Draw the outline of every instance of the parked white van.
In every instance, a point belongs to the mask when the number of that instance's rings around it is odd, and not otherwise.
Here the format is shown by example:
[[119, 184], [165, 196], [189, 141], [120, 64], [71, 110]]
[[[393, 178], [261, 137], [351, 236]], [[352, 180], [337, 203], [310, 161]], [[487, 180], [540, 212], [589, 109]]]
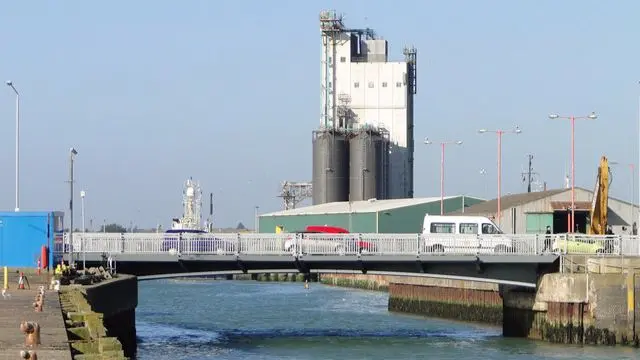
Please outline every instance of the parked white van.
[[503, 253], [513, 251], [513, 244], [512, 239], [502, 234], [503, 233], [493, 221], [485, 217], [479, 216], [453, 216], [439, 215], [435, 216], [426, 214], [424, 219], [423, 232], [425, 240], [424, 252], [441, 252], [459, 254], [482, 253]]

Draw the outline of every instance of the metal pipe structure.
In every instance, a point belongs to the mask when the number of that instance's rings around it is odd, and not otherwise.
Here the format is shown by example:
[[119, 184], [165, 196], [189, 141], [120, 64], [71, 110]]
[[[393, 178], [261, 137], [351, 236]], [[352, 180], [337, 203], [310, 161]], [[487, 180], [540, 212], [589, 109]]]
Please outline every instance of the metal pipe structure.
[[441, 148], [440, 174], [440, 214], [444, 216], [444, 178], [445, 156], [445, 145], [462, 145], [463, 141], [439, 141], [435, 142], [431, 141], [426, 137], [423, 144], [430, 145], [436, 143], [440, 144]]
[[18, 91], [12, 81], [8, 80], [10, 81], [6, 81], [6, 85], [10, 87], [14, 92], [16, 96], [15, 113], [15, 212], [19, 212], [20, 205], [19, 202], [19, 170], [20, 148], [19, 144], [20, 140], [19, 133], [20, 135], [20, 96]]
[[582, 119], [586, 119], [593, 120], [597, 119], [597, 115], [593, 112], [586, 116], [561, 116], [557, 114], [550, 114], [549, 118], [553, 120], [558, 119], [566, 119], [570, 120], [571, 124], [571, 217], [570, 222], [571, 226], [570, 231], [571, 233], [575, 232], [575, 165], [575, 120]]
[[[632, 208], [632, 216], [633, 222], [637, 225], [638, 225], [637, 221], [636, 212], [636, 181], [635, 176], [636, 178], [636, 170], [635, 165], [634, 163], [630, 163], [626, 165], [628, 165], [630, 169], [631, 173], [632, 189], [632, 202], [631, 200]], [[622, 163], [615, 161], [609, 161], [609, 165], [618, 165]]]
[[75, 265], [73, 254], [74, 249], [73, 248], [73, 210], [74, 188], [74, 158], [78, 153], [76, 149], [72, 147], [70, 150], [69, 180], [70, 188], [69, 213], [70, 213], [69, 228], [69, 241], [70, 265]]
[[502, 166], [501, 162], [502, 152], [502, 136], [505, 134], [519, 134], [522, 132], [517, 125], [515, 129], [507, 130], [497, 129], [499, 130], [493, 130], [481, 129], [478, 131], [480, 134], [489, 133], [493, 133], [497, 134], [498, 138], [498, 149], [497, 172], [497, 225], [500, 226], [501, 222], [502, 215], [501, 202], [501, 174]]

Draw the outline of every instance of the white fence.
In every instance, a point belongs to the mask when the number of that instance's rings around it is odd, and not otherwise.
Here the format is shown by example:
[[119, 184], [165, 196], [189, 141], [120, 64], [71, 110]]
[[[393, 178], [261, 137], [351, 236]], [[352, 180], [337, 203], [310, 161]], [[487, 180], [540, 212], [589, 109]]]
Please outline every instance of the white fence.
[[74, 233], [73, 242], [70, 247], [67, 235], [62, 243], [56, 244], [53, 251], [59, 254], [63, 252], [151, 254], [168, 253], [172, 254], [263, 255], [354, 255], [359, 254], [371, 256], [382, 255], [479, 255], [533, 255], [549, 253], [566, 254], [580, 254], [610, 256], [640, 256], [640, 242], [638, 236], [595, 236], [576, 234], [545, 235], [541, 234], [452, 235], [444, 234], [298, 234], [214, 233], [192, 234], [142, 233]]

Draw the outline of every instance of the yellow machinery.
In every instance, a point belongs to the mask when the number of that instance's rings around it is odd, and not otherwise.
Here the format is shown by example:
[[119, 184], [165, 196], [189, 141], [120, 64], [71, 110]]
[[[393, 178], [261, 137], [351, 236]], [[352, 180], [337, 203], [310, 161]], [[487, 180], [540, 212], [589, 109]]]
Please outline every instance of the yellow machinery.
[[593, 197], [590, 220], [590, 229], [589, 233], [595, 235], [604, 235], [605, 233], [608, 219], [608, 196], [610, 181], [610, 172], [608, 160], [605, 156], [602, 156], [598, 170], [595, 188], [593, 195]]

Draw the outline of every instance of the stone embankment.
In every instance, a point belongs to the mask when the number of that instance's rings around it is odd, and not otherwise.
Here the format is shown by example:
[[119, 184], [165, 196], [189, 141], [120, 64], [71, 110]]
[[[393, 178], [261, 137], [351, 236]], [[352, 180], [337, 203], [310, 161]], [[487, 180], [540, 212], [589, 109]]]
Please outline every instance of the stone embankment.
[[60, 287], [60, 299], [74, 359], [124, 359], [128, 357], [134, 357], [136, 352], [135, 309], [137, 305], [137, 277], [120, 274], [113, 277], [101, 268], [87, 270], [88, 274], [69, 279], [62, 278], [64, 283], [72, 282]]

